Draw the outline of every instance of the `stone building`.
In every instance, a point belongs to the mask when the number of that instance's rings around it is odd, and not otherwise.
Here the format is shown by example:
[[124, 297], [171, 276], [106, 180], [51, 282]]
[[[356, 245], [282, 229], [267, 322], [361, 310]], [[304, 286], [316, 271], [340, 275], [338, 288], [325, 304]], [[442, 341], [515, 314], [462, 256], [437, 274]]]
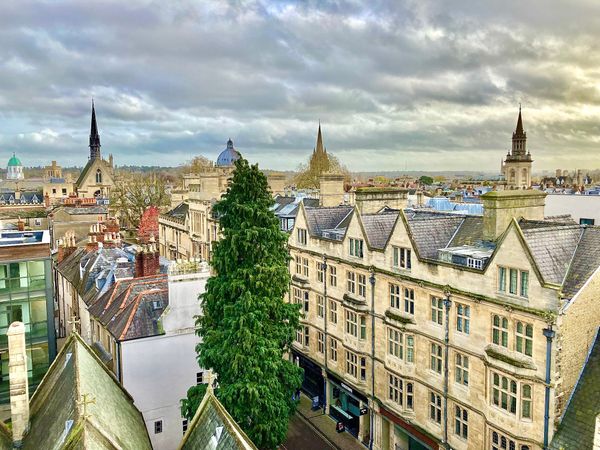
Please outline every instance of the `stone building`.
[[502, 163], [501, 172], [505, 179], [507, 188], [510, 189], [526, 189], [531, 187], [531, 179], [532, 161], [531, 154], [527, 149], [526, 141], [527, 139], [525, 131], [524, 132], [520, 106], [516, 129], [512, 136], [512, 148], [507, 154], [506, 158]]
[[60, 203], [70, 197], [75, 195], [75, 184], [73, 183], [69, 174], [63, 178], [62, 167], [58, 165], [56, 161], [52, 161], [50, 165], [45, 167], [43, 190], [43, 195], [48, 205], [54, 205]]
[[600, 279], [600, 228], [579, 225], [565, 218], [544, 218], [544, 192], [525, 190], [508, 190], [483, 194], [484, 216], [385, 207], [378, 199], [373, 207], [336, 206], [312, 208], [301, 206], [289, 239], [291, 283], [288, 301], [301, 304], [301, 323], [291, 357], [305, 370], [304, 391], [324, 404], [325, 412], [360, 440], [376, 449], [490, 449], [539, 450], [550, 442], [556, 423], [577, 380], [600, 322], [597, 304]]
[[101, 146], [97, 123], [94, 103], [92, 101], [92, 109], [91, 124], [89, 140], [90, 155], [87, 163], [81, 173], [75, 184], [78, 198], [108, 198], [111, 189], [114, 185], [114, 171], [112, 154], [107, 161], [101, 157]]

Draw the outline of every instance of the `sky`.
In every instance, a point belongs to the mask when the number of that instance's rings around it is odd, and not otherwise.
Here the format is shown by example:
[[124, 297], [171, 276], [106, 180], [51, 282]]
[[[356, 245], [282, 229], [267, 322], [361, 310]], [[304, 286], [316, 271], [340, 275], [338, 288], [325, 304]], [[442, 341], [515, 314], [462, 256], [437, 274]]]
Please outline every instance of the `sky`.
[[177, 166], [200, 154], [214, 160], [230, 138], [244, 157], [266, 169], [293, 170], [306, 161], [315, 145], [317, 126], [321, 122], [325, 147], [352, 171], [455, 170], [499, 171], [500, 161], [509, 149], [520, 103], [535, 171], [600, 167], [600, 2], [596, 0], [512, 0], [266, 1], [189, 1], [3, 0], [0, 4], [0, 165], [15, 151], [25, 166], [44, 165], [55, 159], [63, 166], [83, 166], [87, 160], [91, 98], [95, 101], [103, 155], [113, 153], [116, 164]]

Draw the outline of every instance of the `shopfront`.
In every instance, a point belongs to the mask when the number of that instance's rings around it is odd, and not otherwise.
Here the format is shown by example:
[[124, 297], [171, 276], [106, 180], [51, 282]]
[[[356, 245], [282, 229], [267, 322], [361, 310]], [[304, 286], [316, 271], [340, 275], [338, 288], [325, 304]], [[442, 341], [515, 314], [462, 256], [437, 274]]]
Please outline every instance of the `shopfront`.
[[295, 351], [291, 351], [299, 366], [304, 369], [304, 377], [301, 389], [308, 395], [311, 399], [318, 396], [320, 404], [323, 404], [325, 399], [324, 394], [324, 380], [321, 367]]
[[330, 402], [329, 407], [329, 414], [337, 421], [343, 422], [347, 431], [354, 436], [358, 438], [360, 426], [361, 406], [363, 409], [363, 415], [368, 413], [367, 406], [368, 402], [367, 398], [331, 374], [328, 377], [328, 385]]
[[388, 419], [391, 423], [392, 433], [382, 439], [389, 439], [389, 450], [430, 450], [439, 448], [439, 443], [413, 425], [403, 420], [383, 407], [380, 407], [380, 414]]

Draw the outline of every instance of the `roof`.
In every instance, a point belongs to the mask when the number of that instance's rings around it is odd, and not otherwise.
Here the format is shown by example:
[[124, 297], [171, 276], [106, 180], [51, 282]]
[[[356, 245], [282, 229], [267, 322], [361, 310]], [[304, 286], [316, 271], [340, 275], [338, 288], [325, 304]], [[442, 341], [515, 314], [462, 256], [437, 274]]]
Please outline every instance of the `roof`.
[[418, 254], [422, 258], [437, 259], [439, 249], [446, 248], [464, 220], [464, 216], [452, 214], [430, 213], [417, 210], [407, 212], [407, 220], [409, 229]]
[[239, 426], [215, 396], [211, 387], [209, 386], [180, 445], [178, 450], [257, 450], [257, 448]]
[[319, 208], [305, 207], [308, 231], [311, 236], [316, 237], [322, 237], [323, 230], [328, 230], [342, 227], [342, 226], [350, 216], [354, 209], [350, 206], [337, 206], [333, 207], [317, 207]]
[[23, 166], [22, 165], [21, 161], [17, 158], [15, 154], [13, 152], [13, 156], [9, 159], [8, 163], [8, 167], [21, 166]]
[[583, 286], [600, 265], [600, 227], [584, 227], [582, 234], [575, 251], [568, 271], [564, 281], [562, 290], [564, 295], [568, 297], [573, 297]]
[[169, 304], [168, 287], [168, 278], [164, 275], [153, 275], [149, 276], [131, 279], [119, 280], [115, 283], [89, 307], [89, 313], [100, 321], [117, 341], [122, 341], [153, 336], [162, 334], [158, 321], [163, 312]]
[[[72, 334], [55, 359], [30, 401], [30, 428], [23, 440], [23, 449], [58, 448], [130, 449], [141, 450], [152, 448], [142, 415], [134, 405], [133, 400], [114, 376], [95, 355], [91, 348], [76, 334]], [[84, 393], [91, 402], [83, 406]], [[84, 410], [87, 416], [83, 417]]]
[[271, 209], [272, 209], [276, 216], [285, 218], [286, 217], [296, 217], [301, 202], [306, 207], [319, 207], [319, 199], [299, 196], [285, 196], [277, 195], [274, 200], [274, 204]]
[[232, 166], [236, 160], [238, 160], [242, 155], [234, 148], [233, 143], [230, 138], [227, 142], [227, 146], [219, 155], [217, 159], [216, 166]]
[[600, 329], [596, 332], [596, 337], [592, 345], [588, 357], [576, 386], [572, 393], [562, 419], [549, 447], [553, 450], [568, 449], [590, 449], [594, 447], [594, 436], [597, 417], [600, 413]]
[[388, 241], [397, 220], [400, 211], [391, 210], [376, 214], [365, 214], [361, 216], [363, 226], [369, 246], [376, 249], [383, 250]]
[[174, 208], [164, 214], [164, 216], [168, 216], [177, 219], [185, 219], [187, 216], [189, 209], [189, 204], [185, 202], [182, 202]]

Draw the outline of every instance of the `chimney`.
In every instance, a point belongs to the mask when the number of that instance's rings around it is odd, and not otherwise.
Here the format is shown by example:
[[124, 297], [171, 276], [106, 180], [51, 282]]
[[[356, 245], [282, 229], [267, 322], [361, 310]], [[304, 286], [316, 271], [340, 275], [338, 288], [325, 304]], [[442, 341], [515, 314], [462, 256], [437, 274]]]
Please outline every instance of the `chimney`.
[[320, 206], [329, 207], [344, 204], [344, 197], [345, 193], [344, 188], [344, 175], [336, 174], [325, 173], [319, 178], [320, 186]]
[[24, 231], [25, 229], [25, 221], [19, 217], [18, 219], [17, 226], [18, 231]]
[[417, 202], [417, 207], [418, 205], [420, 207], [424, 205], [424, 196], [423, 191], [418, 191], [416, 192]]
[[386, 206], [393, 209], [403, 209], [407, 207], [408, 190], [403, 188], [358, 188], [355, 193], [355, 203], [361, 214], [371, 214], [376, 213]]
[[144, 276], [144, 247], [146, 247], [142, 245], [135, 254], [134, 271], [135, 278]]
[[7, 333], [9, 354], [9, 385], [13, 442], [14, 448], [20, 448], [23, 438], [29, 427], [29, 399], [28, 382], [27, 359], [25, 339], [25, 325], [21, 322], [13, 322], [10, 326]]
[[534, 190], [505, 190], [503, 191], [491, 191], [480, 196], [483, 203], [483, 239], [489, 241], [495, 241], [508, 227], [513, 218], [517, 219], [522, 218], [532, 220], [544, 220], [544, 209], [546, 193], [542, 191]]

